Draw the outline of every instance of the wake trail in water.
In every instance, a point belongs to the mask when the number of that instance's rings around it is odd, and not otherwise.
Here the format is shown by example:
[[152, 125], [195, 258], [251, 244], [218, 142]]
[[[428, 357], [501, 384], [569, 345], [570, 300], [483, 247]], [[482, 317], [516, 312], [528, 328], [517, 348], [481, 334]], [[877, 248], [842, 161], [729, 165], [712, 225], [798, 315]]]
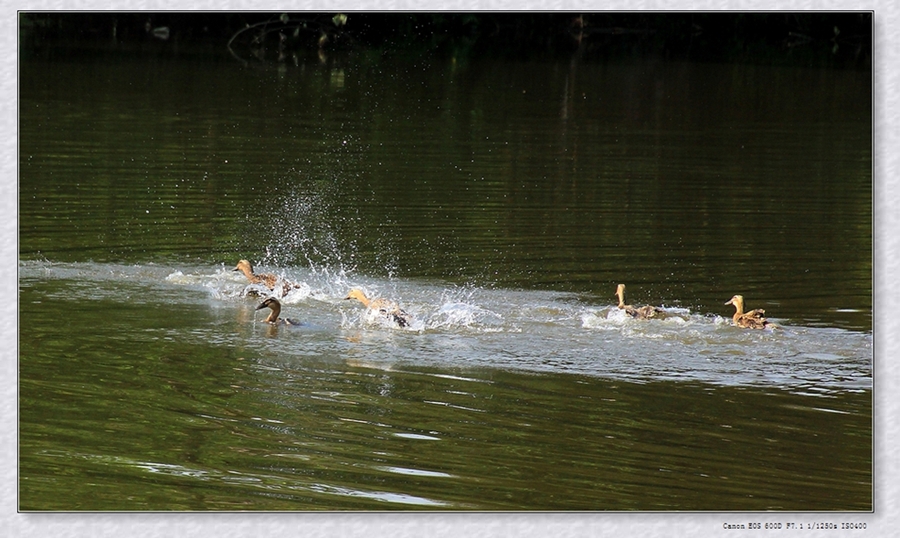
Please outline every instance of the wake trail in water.
[[[713, 313], [697, 313], [681, 307], [664, 307], [665, 319], [637, 320], [608, 303], [570, 293], [455, 285], [439, 282], [366, 277], [347, 272], [344, 268], [258, 267], [297, 284], [285, 294], [251, 283], [229, 265], [181, 267], [79, 263], [70, 264], [33, 261], [20, 263], [20, 282], [55, 280], [70, 283], [63, 299], [89, 302], [122, 296], [124, 290], [150, 306], [209, 301], [217, 315], [233, 309], [236, 322], [262, 326], [254, 308], [266, 297], [276, 295], [284, 307], [282, 316], [298, 319], [320, 328], [313, 337], [305, 333], [302, 347], [289, 330], [275, 339], [260, 340], [255, 345], [282, 355], [337, 357], [364, 351], [368, 363], [388, 367], [402, 364], [446, 368], [491, 368], [559, 372], [637, 380], [672, 379], [731, 385], [758, 384], [792, 387], [826, 393], [830, 390], [871, 390], [872, 383], [873, 335], [836, 328], [793, 326], [786, 320], [774, 320], [783, 327], [776, 331], [733, 328], [730, 318]], [[346, 297], [351, 288], [361, 288], [371, 297], [385, 297], [396, 302], [412, 317], [408, 327], [399, 327]], [[213, 341], [227, 341], [226, 335], [208, 335]], [[256, 330], [246, 337], [258, 338]]]

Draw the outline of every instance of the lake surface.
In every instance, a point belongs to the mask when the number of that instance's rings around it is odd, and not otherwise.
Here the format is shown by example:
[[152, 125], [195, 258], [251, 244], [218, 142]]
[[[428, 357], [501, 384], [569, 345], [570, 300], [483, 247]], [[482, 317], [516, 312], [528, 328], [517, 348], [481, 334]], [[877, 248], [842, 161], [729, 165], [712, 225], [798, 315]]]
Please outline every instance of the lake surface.
[[[24, 510], [618, 510], [630, 511], [763, 510], [870, 511], [873, 507], [872, 140], [870, 71], [668, 62], [651, 58], [626, 62], [450, 60], [345, 56], [276, 67], [242, 65], [225, 57], [145, 55], [24, 59], [19, 66], [19, 509]], [[305, 322], [301, 327], [265, 325], [256, 290], [233, 266], [242, 258], [299, 286], [281, 297], [284, 316]], [[354, 286], [398, 301], [413, 318], [407, 329], [388, 325], [345, 297]], [[780, 327], [772, 332], [731, 327], [728, 299], [739, 293]], [[661, 305], [665, 320], [633, 320], [615, 308], [615, 285], [627, 283], [629, 303]]]

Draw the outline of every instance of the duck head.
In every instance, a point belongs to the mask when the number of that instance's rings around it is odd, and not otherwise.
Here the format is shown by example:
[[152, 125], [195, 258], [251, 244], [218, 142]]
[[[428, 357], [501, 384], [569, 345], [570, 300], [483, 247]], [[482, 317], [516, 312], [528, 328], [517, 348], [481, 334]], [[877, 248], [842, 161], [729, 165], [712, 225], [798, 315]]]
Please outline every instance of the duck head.
[[279, 315], [281, 310], [281, 306], [279, 301], [273, 297], [269, 297], [254, 309], [256, 310], [260, 310], [265, 308], [269, 308], [271, 310], [271, 314], [264, 321], [268, 322], [272, 322], [277, 321]]
[[356, 288], [351, 290], [345, 298], [345, 300], [354, 299], [358, 300], [360, 302], [364, 305], [368, 306], [370, 301], [362, 290]]
[[252, 266], [249, 261], [245, 259], [240, 259], [233, 271], [238, 271], [242, 272], [246, 274], [252, 274], [253, 271]]
[[727, 302], [723, 304], [728, 305], [734, 305], [738, 313], [742, 313], [743, 309], [744, 299], [742, 295], [735, 295]]

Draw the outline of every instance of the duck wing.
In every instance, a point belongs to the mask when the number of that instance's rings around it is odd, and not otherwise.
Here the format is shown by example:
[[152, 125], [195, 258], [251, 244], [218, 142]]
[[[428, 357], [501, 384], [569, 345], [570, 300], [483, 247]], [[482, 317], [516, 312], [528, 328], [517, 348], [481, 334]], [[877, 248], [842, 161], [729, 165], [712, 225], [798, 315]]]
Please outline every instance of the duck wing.
[[383, 298], [379, 298], [374, 300], [369, 304], [369, 308], [376, 310], [383, 316], [384, 316], [391, 320], [401, 327], [406, 327], [410, 325], [411, 320], [411, 316], [403, 310], [395, 303]]
[[640, 307], [636, 307], [629, 305], [625, 305], [622, 309], [630, 316], [637, 319], [643, 319], [660, 318], [664, 317], [664, 311], [657, 307], [649, 305]]
[[390, 313], [390, 316], [397, 325], [401, 327], [407, 327], [410, 325], [411, 317], [404, 310], [398, 309]]
[[764, 316], [765, 311], [762, 309], [758, 309], [745, 313], [736, 319], [735, 321], [737, 325], [746, 328], [763, 329], [770, 325]]
[[391, 320], [399, 326], [401, 327], [405, 327], [409, 326], [411, 320], [411, 316], [395, 305], [383, 304], [380, 308], [376, 308], [379, 314]]
[[663, 310], [657, 307], [649, 305], [647, 305], [636, 309], [636, 316], [642, 319], [646, 319], [663, 317]]
[[767, 322], [764, 309], [757, 309], [744, 313], [741, 317], [742, 320], [747, 320], [744, 322], [750, 325], [760, 328], [764, 327]]

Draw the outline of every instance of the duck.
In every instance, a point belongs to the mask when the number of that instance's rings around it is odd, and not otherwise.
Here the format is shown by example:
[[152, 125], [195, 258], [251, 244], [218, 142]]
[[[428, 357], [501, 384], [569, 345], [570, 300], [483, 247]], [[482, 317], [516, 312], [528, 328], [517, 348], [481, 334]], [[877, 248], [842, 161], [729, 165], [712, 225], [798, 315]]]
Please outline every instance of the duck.
[[283, 287], [282, 289], [283, 293], [287, 293], [292, 289], [299, 287], [295, 283], [285, 280], [274, 274], [268, 273], [257, 274], [253, 272], [253, 268], [249, 261], [245, 259], [241, 259], [233, 270], [242, 272], [252, 284], [261, 284], [267, 287], [269, 290], [274, 291], [277, 284], [281, 281]]
[[735, 295], [724, 305], [733, 305], [736, 310], [732, 318], [735, 326], [754, 329], [773, 329], [778, 326], [768, 321], [764, 316], [766, 310], [760, 309], [755, 309], [748, 312], [744, 312], [744, 299], [742, 295]]
[[664, 317], [664, 312], [661, 308], [649, 305], [638, 307], [625, 304], [625, 284], [618, 284], [615, 295], [619, 298], [618, 309], [623, 310], [630, 316], [637, 319], [647, 319]]
[[275, 325], [282, 325], [299, 326], [304, 324], [289, 318], [280, 318], [281, 304], [275, 297], [269, 297], [257, 306], [255, 310], [260, 310], [268, 307], [271, 311], [268, 317], [262, 321]]
[[383, 316], [391, 320], [401, 327], [409, 327], [411, 320], [411, 316], [403, 310], [395, 303], [383, 298], [369, 299], [361, 289], [355, 288], [348, 293], [344, 300], [355, 299], [357, 300], [370, 310], [377, 311]]

